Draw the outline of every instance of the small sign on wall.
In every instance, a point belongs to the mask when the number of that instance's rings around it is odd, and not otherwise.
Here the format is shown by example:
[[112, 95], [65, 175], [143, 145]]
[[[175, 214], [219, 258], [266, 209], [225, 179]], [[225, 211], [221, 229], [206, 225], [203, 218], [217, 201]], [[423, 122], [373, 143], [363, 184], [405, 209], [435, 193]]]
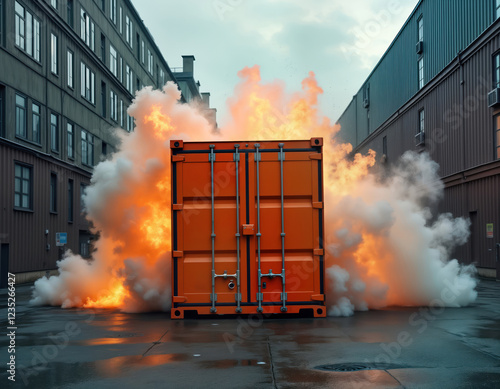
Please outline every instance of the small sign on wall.
[[67, 244], [67, 233], [65, 232], [59, 232], [57, 233], [56, 234], [56, 246], [63, 246]]
[[489, 238], [493, 238], [494, 236], [494, 224], [492, 223], [487, 223], [486, 226], [486, 237]]

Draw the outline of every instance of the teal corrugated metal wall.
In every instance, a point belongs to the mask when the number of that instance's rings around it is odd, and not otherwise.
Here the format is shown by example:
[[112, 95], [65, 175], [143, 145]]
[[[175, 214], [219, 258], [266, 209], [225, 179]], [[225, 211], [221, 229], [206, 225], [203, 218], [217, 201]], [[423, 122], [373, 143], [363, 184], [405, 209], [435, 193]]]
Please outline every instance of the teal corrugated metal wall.
[[[418, 74], [417, 61], [420, 56], [416, 53], [417, 33], [417, 20], [422, 15], [424, 26], [424, 79], [426, 84], [449, 64], [458, 54], [474, 41], [495, 19], [495, 0], [422, 0], [418, 5], [388, 50], [364, 83], [351, 103], [338, 121], [341, 126], [340, 138], [357, 146], [412, 97], [418, 92]], [[370, 109], [363, 108], [363, 88], [368, 82], [370, 87]]]

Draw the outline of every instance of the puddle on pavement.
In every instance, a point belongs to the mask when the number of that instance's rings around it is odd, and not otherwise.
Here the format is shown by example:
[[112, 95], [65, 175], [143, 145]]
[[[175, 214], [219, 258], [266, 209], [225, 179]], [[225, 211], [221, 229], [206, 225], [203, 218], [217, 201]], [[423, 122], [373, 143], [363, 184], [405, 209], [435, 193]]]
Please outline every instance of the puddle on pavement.
[[225, 360], [219, 360], [203, 361], [197, 362], [197, 365], [201, 366], [208, 369], [213, 369], [211, 368], [220, 369], [224, 369], [237, 367], [252, 366], [267, 366], [267, 362], [262, 361], [254, 359], [245, 359], [233, 360], [227, 359]]

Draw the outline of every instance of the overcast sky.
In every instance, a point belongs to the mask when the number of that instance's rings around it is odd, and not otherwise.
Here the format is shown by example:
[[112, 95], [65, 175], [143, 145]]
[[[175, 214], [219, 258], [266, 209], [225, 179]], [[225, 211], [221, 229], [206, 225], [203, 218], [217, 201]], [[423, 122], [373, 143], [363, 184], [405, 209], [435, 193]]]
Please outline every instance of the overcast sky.
[[222, 126], [227, 112], [226, 103], [238, 81], [237, 72], [246, 66], [260, 65], [263, 80], [270, 81], [277, 78], [285, 81], [289, 90], [299, 90], [301, 80], [307, 76], [309, 71], [314, 71], [324, 92], [320, 102], [322, 111], [333, 120], [337, 120], [405, 22], [419, 0], [181, 0], [133, 0], [134, 5], [152, 34], [170, 67], [182, 67], [182, 55], [192, 54], [196, 57], [194, 77], [201, 82], [201, 92], [211, 92], [211, 106], [218, 109], [218, 123]]

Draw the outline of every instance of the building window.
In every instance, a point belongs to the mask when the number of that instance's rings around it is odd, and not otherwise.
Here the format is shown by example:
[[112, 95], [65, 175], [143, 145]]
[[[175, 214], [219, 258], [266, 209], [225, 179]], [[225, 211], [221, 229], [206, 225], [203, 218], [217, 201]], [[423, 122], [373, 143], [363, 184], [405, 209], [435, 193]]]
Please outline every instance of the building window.
[[145, 62], [145, 42], [143, 41], [141, 41], [141, 60], [144, 65]]
[[103, 12], [105, 12], [105, 6], [106, 0], [101, 0], [100, 2], [100, 6]]
[[24, 50], [25, 48], [25, 12], [24, 7], [22, 7], [16, 0], [15, 5], [15, 21], [16, 41], [16, 45]]
[[123, 32], [123, 27], [122, 12], [123, 14], [122, 9], [122, 8], [120, 5], [119, 10], [119, 31], [121, 35]]
[[4, 44], [4, 38], [3, 40], [4, 34], [4, 10], [5, 0], [0, 0], [0, 45], [3, 46]]
[[55, 74], [58, 74], [58, 39], [56, 35], [52, 34], [51, 35], [51, 72]]
[[134, 119], [133, 117], [128, 115], [128, 112], [127, 115], [127, 130], [128, 132], [132, 132], [134, 128]]
[[105, 62], [106, 56], [105, 45], [106, 47], [106, 40], [104, 34], [101, 33], [101, 59], [104, 63]]
[[116, 77], [118, 76], [117, 69], [117, 52], [115, 48], [111, 45], [110, 46], [110, 69], [114, 76]]
[[129, 66], [127, 64], [126, 67], [126, 87], [128, 91], [132, 94], [134, 93], [133, 86], [133, 72]]
[[72, 179], [68, 179], [68, 222], [71, 223], [74, 221], [74, 182]]
[[500, 115], [496, 115], [494, 118], [494, 135], [496, 139], [495, 140], [495, 155], [497, 159], [500, 159]]
[[73, 52], [69, 50], [67, 52], [67, 84], [70, 88], [74, 88], [74, 78], [73, 80], [74, 71]]
[[86, 184], [82, 183], [80, 183], [80, 214], [84, 214], [85, 210], [85, 203], [84, 198], [87, 186]]
[[496, 18], [499, 18], [500, 16], [500, 0], [496, 0], [496, 6], [495, 4], [496, 12]]
[[50, 212], [53, 213], [57, 213], [57, 175], [53, 172], [51, 172], [50, 179]]
[[416, 135], [415, 136], [415, 140], [416, 146], [420, 146], [425, 144], [425, 114], [424, 109], [420, 109], [418, 113], [418, 121], [419, 119], [418, 126], [418, 131]]
[[123, 100], [120, 100], [120, 125], [123, 129], [124, 127], [124, 119], [123, 104]]
[[15, 42], [16, 46], [26, 52], [26, 53], [37, 61], [40, 61], [40, 21], [16, 1], [15, 4]]
[[16, 121], [16, 136], [24, 138], [27, 138], [26, 117], [26, 98], [20, 95], [16, 94], [16, 105], [15, 109]]
[[160, 72], [160, 87], [163, 87], [165, 83], [165, 74], [163, 70], [164, 69], [160, 69], [159, 74]]
[[51, 0], [51, 6], [57, 10], [57, 0]]
[[88, 68], [87, 65], [81, 62], [81, 96], [93, 104], [95, 104], [95, 73]]
[[494, 69], [493, 74], [493, 85], [494, 87], [499, 88], [500, 86], [500, 53], [496, 54], [495, 54], [493, 58], [493, 65]]
[[154, 71], [154, 57], [150, 50], [148, 48], [148, 70], [151, 75], [153, 75]]
[[95, 48], [95, 24], [94, 22], [83, 8], [81, 8], [80, 31], [80, 37], [93, 52]]
[[137, 55], [137, 60], [140, 61], [141, 51], [141, 46], [140, 44], [141, 40], [138, 32], [136, 35], [136, 39]]
[[126, 15], [125, 18], [125, 25], [126, 41], [129, 45], [132, 49], [133, 47], [133, 23], [131, 19], [130, 19], [128, 15]]
[[73, 0], [67, 0], [67, 21], [70, 27], [73, 28], [74, 28], [74, 19], [73, 4]]
[[51, 113], [50, 118], [50, 132], [51, 146], [51, 150], [57, 152], [59, 151], [59, 141], [58, 120], [58, 116], [55, 114]]
[[382, 146], [383, 152], [382, 152], [387, 158], [387, 136], [384, 136], [383, 139], [383, 148]]
[[120, 82], [123, 83], [123, 58], [121, 57], [119, 57], [119, 72]]
[[[424, 17], [420, 16], [417, 23], [418, 29], [418, 42], [423, 41], [423, 18]], [[498, 1], [500, 0], [496, 0]]]
[[116, 25], [116, 0], [110, 0], [110, 18]]
[[106, 156], [108, 152], [108, 146], [106, 142], [102, 141], [101, 148], [101, 154], [104, 156]]
[[68, 158], [73, 159], [74, 159], [74, 125], [68, 121], [67, 126], [67, 154]]
[[19, 209], [32, 210], [32, 167], [30, 166], [18, 163], [15, 163], [15, 190], [14, 207]]
[[424, 133], [425, 129], [425, 113], [424, 109], [421, 109], [419, 112], [419, 131], [420, 133]]
[[420, 58], [418, 61], [418, 85], [419, 89], [423, 88], [424, 84], [424, 65], [423, 58]]
[[0, 86], [0, 137], [5, 137], [5, 132], [4, 113], [4, 97], [5, 87], [1, 85]]
[[101, 82], [101, 113], [104, 118], [106, 118], [106, 84], [105, 82]]
[[40, 111], [40, 107], [38, 104], [32, 103], [32, 141], [37, 143], [40, 144], [41, 142], [41, 122]]
[[89, 166], [93, 166], [94, 156], [94, 139], [93, 135], [83, 129], [81, 132], [81, 152], [82, 164]]
[[116, 93], [113, 92], [115, 91], [110, 90], [110, 118], [116, 122], [118, 120], [117, 111], [118, 101]]

